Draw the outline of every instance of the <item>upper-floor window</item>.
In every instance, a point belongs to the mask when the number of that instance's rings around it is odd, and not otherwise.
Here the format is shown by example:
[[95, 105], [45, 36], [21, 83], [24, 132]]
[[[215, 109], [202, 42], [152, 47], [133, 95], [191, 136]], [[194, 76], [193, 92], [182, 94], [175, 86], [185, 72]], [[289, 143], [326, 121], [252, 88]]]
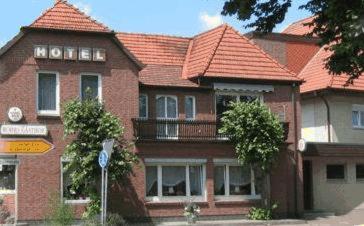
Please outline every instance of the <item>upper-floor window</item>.
[[58, 116], [60, 113], [60, 91], [59, 78], [59, 74], [55, 72], [39, 72], [37, 75], [37, 113], [40, 115], [48, 115], [53, 116], [51, 115]]
[[250, 102], [258, 99], [262, 99], [260, 94], [252, 93], [230, 93], [226, 92], [228, 93], [217, 93], [216, 96], [216, 119], [219, 120], [222, 118], [223, 113], [229, 109], [229, 104], [232, 102]]
[[353, 105], [352, 110], [352, 126], [355, 127], [360, 128], [364, 128], [364, 105]]
[[98, 98], [101, 102], [102, 94], [101, 77], [100, 75], [90, 74], [82, 74], [81, 77], [81, 95], [80, 93], [82, 101], [83, 100], [90, 99], [94, 99]]
[[196, 108], [195, 97], [193, 96], [186, 96], [185, 99], [185, 114], [186, 119], [190, 119], [191, 120], [195, 119], [196, 113]]
[[142, 118], [148, 118], [148, 96], [145, 94], [141, 94], [139, 97], [139, 117]]

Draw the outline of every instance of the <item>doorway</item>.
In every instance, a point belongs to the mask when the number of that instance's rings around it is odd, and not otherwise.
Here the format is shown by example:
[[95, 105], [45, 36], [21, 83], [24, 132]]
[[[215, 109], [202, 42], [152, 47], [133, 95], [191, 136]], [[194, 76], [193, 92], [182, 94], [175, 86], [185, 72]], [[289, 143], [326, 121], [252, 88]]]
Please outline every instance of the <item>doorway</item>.
[[313, 208], [313, 188], [312, 161], [308, 160], [304, 160], [303, 165], [303, 177], [304, 195], [304, 209], [307, 210], [312, 210]]

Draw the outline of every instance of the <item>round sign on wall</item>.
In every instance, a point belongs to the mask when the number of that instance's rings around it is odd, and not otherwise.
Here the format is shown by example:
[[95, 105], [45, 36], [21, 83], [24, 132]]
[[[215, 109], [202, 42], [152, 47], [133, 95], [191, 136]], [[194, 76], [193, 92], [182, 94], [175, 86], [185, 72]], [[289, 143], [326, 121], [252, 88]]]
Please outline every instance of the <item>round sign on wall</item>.
[[298, 150], [302, 152], [304, 152], [305, 151], [307, 147], [307, 143], [306, 143], [305, 139], [301, 138], [298, 142]]
[[11, 107], [8, 111], [8, 117], [11, 122], [18, 122], [23, 118], [23, 114], [20, 108], [16, 107]]

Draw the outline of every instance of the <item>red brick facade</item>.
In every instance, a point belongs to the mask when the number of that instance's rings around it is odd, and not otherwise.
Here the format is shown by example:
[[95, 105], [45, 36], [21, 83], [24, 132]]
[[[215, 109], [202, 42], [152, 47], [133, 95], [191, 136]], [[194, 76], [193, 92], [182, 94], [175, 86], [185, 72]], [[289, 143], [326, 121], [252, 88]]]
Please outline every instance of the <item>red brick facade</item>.
[[[139, 69], [130, 53], [124, 51], [116, 41], [111, 33], [98, 33], [55, 31], [43, 31], [36, 29], [27, 29], [20, 39], [0, 57], [0, 122], [9, 123], [6, 113], [9, 108], [15, 106], [21, 108], [24, 114], [23, 124], [46, 124], [49, 130], [48, 141], [55, 145], [55, 149], [43, 155], [15, 156], [19, 161], [17, 176], [17, 195], [14, 202], [4, 202], [10, 207], [15, 203], [18, 220], [41, 220], [45, 217], [49, 195], [60, 190], [61, 184], [61, 159], [67, 140], [63, 140], [63, 131], [62, 118], [38, 116], [36, 110], [36, 74], [40, 71], [58, 72], [60, 76], [60, 94], [61, 104], [80, 95], [80, 73], [99, 73], [102, 78], [102, 98], [105, 103], [107, 110], [118, 116], [125, 126], [125, 138], [130, 141], [135, 141], [133, 134], [134, 130], [132, 120], [138, 117], [138, 98], [140, 93], [148, 95], [149, 118], [156, 118], [156, 95], [164, 94], [178, 96], [178, 119], [185, 119], [184, 104], [184, 96], [189, 95], [196, 97], [196, 120], [215, 120], [215, 92], [212, 85], [216, 78], [205, 81], [203, 88], [193, 81], [194, 86], [187, 87], [157, 86], [144, 86], [139, 79]], [[145, 158], [206, 159], [206, 181], [207, 199], [199, 203], [202, 208], [202, 215], [210, 216], [217, 215], [239, 215], [246, 214], [251, 206], [260, 204], [260, 201], [216, 201], [214, 195], [214, 158], [235, 158], [234, 148], [226, 142], [185, 142], [172, 141], [166, 142], [155, 141], [150, 143], [136, 142], [134, 149], [141, 161], [139, 165], [135, 166], [133, 174], [119, 183], [111, 186], [109, 194], [109, 207], [111, 212], [120, 212], [126, 217], [170, 217], [182, 216], [183, 202], [166, 203], [145, 201], [145, 169], [144, 162]], [[272, 200], [279, 203], [278, 212], [284, 216], [302, 213], [302, 169], [300, 156], [296, 152], [296, 142], [299, 135], [300, 110], [299, 89], [292, 84], [300, 82], [294, 75], [274, 62], [280, 70], [290, 75], [283, 82], [274, 76], [274, 82], [257, 78], [259, 84], [272, 85], [275, 91], [262, 94], [264, 101], [275, 113], [285, 113], [285, 120], [289, 125], [288, 139], [283, 147], [278, 161], [271, 174], [271, 190]], [[33, 55], [34, 45], [48, 45], [102, 48], [106, 50], [107, 56], [106, 62], [88, 62], [57, 60], [35, 59]], [[252, 78], [248, 81], [236, 77], [232, 82], [239, 83], [252, 83]], [[75, 206], [79, 215], [83, 206]], [[224, 82], [224, 78], [219, 78], [219, 82]], [[193, 82], [186, 80], [188, 84]]]

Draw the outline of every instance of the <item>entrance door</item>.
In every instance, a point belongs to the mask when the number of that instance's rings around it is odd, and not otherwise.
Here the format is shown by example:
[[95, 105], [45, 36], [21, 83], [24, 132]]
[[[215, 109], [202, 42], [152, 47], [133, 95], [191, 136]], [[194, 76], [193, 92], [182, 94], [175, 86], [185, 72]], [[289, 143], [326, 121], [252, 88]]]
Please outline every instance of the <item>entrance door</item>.
[[313, 189], [312, 170], [312, 162], [308, 160], [304, 160], [303, 165], [303, 177], [304, 195], [304, 209], [307, 210], [312, 210], [313, 208]]
[[157, 114], [157, 138], [160, 139], [177, 139], [178, 137], [178, 125], [177, 121], [176, 121], [178, 117], [177, 104], [177, 97], [175, 96], [157, 96], [156, 102]]

